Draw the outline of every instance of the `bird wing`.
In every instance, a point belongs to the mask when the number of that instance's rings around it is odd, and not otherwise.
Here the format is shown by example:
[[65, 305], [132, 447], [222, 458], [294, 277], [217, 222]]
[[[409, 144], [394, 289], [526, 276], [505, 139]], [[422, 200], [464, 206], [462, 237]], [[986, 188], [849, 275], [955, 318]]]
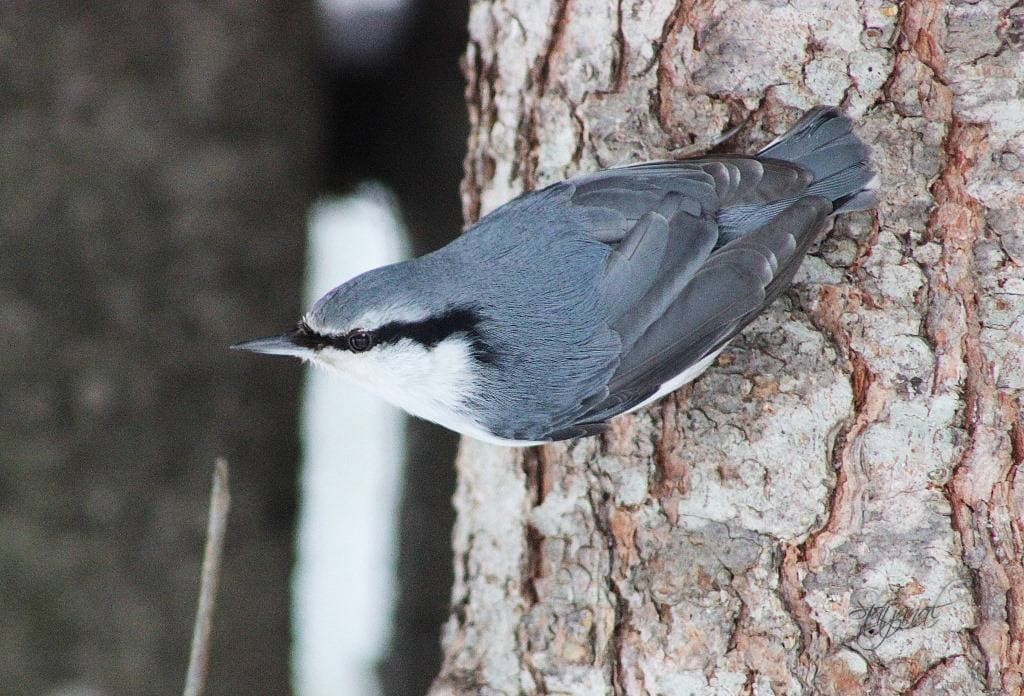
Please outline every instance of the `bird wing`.
[[[606, 325], [619, 336], [621, 349], [618, 360], [601, 384], [572, 407], [555, 415], [548, 423], [545, 439], [561, 439], [595, 433], [605, 420], [647, 401], [665, 384], [723, 346], [788, 286], [806, 251], [833, 208], [829, 199], [805, 194], [812, 177], [799, 166], [786, 162], [740, 157], [723, 157], [672, 163], [650, 163], [601, 172], [569, 181], [568, 203], [574, 219], [599, 221], [590, 234], [611, 247], [598, 286]], [[722, 212], [735, 207], [763, 212], [724, 222]]]

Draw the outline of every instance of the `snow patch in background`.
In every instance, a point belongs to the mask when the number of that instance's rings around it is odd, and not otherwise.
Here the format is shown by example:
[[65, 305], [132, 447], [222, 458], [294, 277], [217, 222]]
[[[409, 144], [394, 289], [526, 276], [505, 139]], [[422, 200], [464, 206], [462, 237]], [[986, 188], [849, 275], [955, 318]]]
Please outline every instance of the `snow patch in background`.
[[324, 44], [329, 55], [339, 66], [349, 70], [376, 69], [388, 61], [401, 47], [405, 40], [411, 18], [411, 0], [319, 0], [318, 4], [324, 33]]
[[[403, 414], [379, 399], [326, 372], [309, 368], [301, 414], [301, 432], [304, 454], [300, 485], [296, 563], [293, 579], [293, 685], [297, 696], [361, 696], [381, 693], [376, 671], [389, 639], [395, 592], [396, 532], [402, 468], [405, 456], [405, 423]], [[398, 217], [394, 198], [380, 185], [366, 185], [349, 197], [318, 203], [310, 213], [305, 308], [333, 287], [366, 270], [408, 257], [407, 235]]]

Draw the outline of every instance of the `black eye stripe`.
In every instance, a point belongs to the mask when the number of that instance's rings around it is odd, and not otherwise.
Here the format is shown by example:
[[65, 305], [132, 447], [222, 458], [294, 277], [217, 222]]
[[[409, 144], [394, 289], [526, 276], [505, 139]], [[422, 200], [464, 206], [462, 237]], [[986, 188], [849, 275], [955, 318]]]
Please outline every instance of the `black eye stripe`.
[[395, 321], [384, 325], [375, 331], [379, 343], [394, 343], [403, 339], [409, 339], [428, 347], [434, 347], [453, 334], [462, 333], [473, 335], [477, 334], [480, 317], [476, 311], [468, 309], [451, 309], [440, 315], [422, 320], [410, 322]]
[[[422, 320], [409, 322], [401, 321], [390, 322], [374, 330], [355, 329], [344, 335], [329, 335], [316, 332], [304, 321], [299, 322], [292, 339], [296, 345], [319, 351], [326, 347], [353, 352], [363, 352], [381, 344], [394, 344], [404, 339], [411, 340], [431, 349], [454, 334], [464, 334], [473, 346], [473, 358], [480, 362], [490, 364], [496, 360], [495, 353], [484, 339], [479, 327], [481, 316], [473, 309], [451, 309], [440, 315]], [[358, 338], [359, 346], [353, 344], [353, 338]]]
[[318, 351], [326, 347], [333, 347], [339, 350], [349, 350], [348, 337], [323, 334], [316, 332], [304, 321], [300, 321], [296, 329], [292, 334], [292, 340], [295, 345]]
[[395, 343], [404, 339], [412, 340], [428, 348], [434, 347], [450, 336], [457, 334], [464, 334], [472, 346], [472, 357], [480, 363], [493, 364], [498, 360], [497, 353], [487, 341], [480, 327], [481, 317], [476, 310], [468, 308], [451, 309], [438, 316], [415, 322], [392, 322], [381, 327], [375, 331], [378, 343]]

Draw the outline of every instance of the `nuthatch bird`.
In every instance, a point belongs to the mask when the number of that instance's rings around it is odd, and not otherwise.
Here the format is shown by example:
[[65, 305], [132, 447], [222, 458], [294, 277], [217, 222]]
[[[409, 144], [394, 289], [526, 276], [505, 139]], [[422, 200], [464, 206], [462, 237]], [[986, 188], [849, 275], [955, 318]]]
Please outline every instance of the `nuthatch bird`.
[[333, 370], [417, 416], [481, 440], [510, 445], [526, 445], [596, 434], [610, 418], [643, 407], [699, 376], [734, 337], [788, 287], [808, 248], [834, 214], [871, 208], [876, 202], [877, 179], [868, 148], [852, 131], [852, 122], [830, 106], [809, 110], [793, 128], [754, 156], [722, 155], [638, 164], [586, 174], [522, 195], [488, 214], [452, 243], [424, 257], [371, 270], [329, 291], [288, 333], [235, 345], [240, 350], [298, 357]]

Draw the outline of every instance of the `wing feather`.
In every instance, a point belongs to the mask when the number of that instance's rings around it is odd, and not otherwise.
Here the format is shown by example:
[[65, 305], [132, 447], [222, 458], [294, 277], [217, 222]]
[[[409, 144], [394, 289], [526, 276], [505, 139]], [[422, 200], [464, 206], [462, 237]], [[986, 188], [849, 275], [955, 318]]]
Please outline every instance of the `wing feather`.
[[785, 161], [734, 156], [679, 161], [646, 163], [584, 175], [527, 195], [496, 212], [494, 218], [513, 223], [526, 218], [556, 230], [573, 230], [609, 247], [596, 286], [599, 309], [606, 324], [602, 332], [617, 340], [618, 356], [585, 379], [588, 389], [575, 404], [522, 425], [521, 439], [558, 439], [596, 432], [603, 421], [646, 401], [663, 385], [721, 347], [753, 319], [788, 285], [806, 250], [832, 209], [829, 199], [809, 195], [813, 177], [805, 167]]
[[[624, 340], [621, 358], [605, 389], [580, 402], [578, 407], [552, 420], [552, 433], [593, 426], [650, 398], [661, 386], [725, 345], [788, 286], [806, 251], [832, 210], [831, 201], [818, 197], [807, 197], [796, 202], [759, 230], [725, 245], [707, 256], [698, 269], [671, 299], [652, 322], [649, 316], [638, 315], [636, 321], [644, 330], [636, 331], [625, 322], [613, 327], [624, 338], [636, 333], [632, 341]], [[623, 317], [634, 317], [632, 312]]]

